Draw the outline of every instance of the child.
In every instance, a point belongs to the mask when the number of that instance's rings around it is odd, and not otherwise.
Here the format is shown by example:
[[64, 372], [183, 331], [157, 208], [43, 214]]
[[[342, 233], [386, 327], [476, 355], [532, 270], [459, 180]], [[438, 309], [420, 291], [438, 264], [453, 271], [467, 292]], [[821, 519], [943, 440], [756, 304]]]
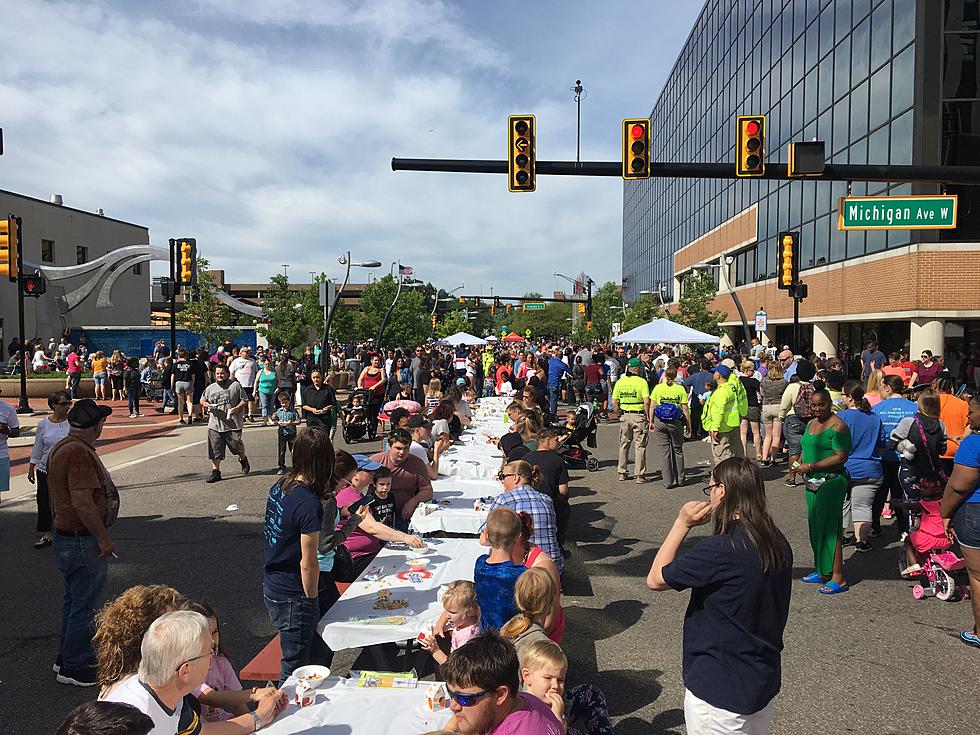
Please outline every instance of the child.
[[437, 378], [433, 378], [429, 383], [425, 391], [425, 399], [426, 403], [425, 412], [429, 414], [439, 403], [443, 397], [441, 386], [441, 381]]
[[391, 495], [392, 481], [392, 474], [389, 468], [383, 466], [375, 470], [373, 481], [374, 486], [373, 495], [375, 499], [370, 508], [372, 516], [380, 523], [394, 529], [396, 520], [394, 499]]
[[699, 394], [698, 399], [703, 406], [707, 401], [711, 394], [717, 387], [715, 381], [711, 380], [707, 380], [705, 383], [705, 391], [701, 394]]
[[920, 500], [907, 504], [908, 510], [917, 510], [921, 511], [918, 523], [905, 539], [904, 546], [908, 566], [901, 573], [903, 577], [914, 577], [923, 571], [921, 565], [930, 551], [948, 549], [952, 543], [947, 525], [948, 521], [943, 519], [940, 513], [940, 506], [944, 490], [940, 488], [923, 489]]
[[490, 512], [480, 542], [491, 546], [491, 552], [480, 556], [475, 563], [474, 577], [477, 594], [477, 601], [480, 609], [483, 629], [499, 629], [518, 612], [514, 597], [514, 586], [526, 567], [513, 563], [511, 558], [514, 546], [519, 540], [522, 528], [520, 519], [516, 513], [508, 508], [500, 507]]
[[[567, 672], [567, 659], [561, 648], [552, 641], [539, 641], [528, 645], [520, 659], [523, 688], [551, 707], [553, 713], [562, 723], [568, 733], [586, 733], [590, 735], [612, 735], [612, 727], [604, 694], [598, 687], [587, 683], [569, 690], [565, 698], [565, 680]], [[584, 729], [570, 728], [571, 723], [579, 723]]]
[[511, 381], [511, 374], [505, 370], [501, 376], [501, 381], [497, 390], [497, 395], [509, 397], [514, 396], [516, 392]]
[[210, 660], [210, 666], [204, 683], [194, 692], [202, 706], [202, 715], [205, 720], [211, 722], [227, 720], [239, 715], [248, 714], [250, 701], [257, 701], [275, 690], [271, 688], [254, 689], [244, 692], [233, 667], [222, 648], [220, 637], [220, 626], [216, 612], [209, 604], [193, 601], [187, 603], [184, 609], [203, 615], [207, 620], [212, 639], [214, 654]]
[[939, 418], [941, 406], [938, 394], [931, 390], [924, 390], [918, 399], [918, 412], [913, 416], [903, 418], [892, 432], [888, 440], [888, 447], [899, 452], [900, 458], [898, 481], [907, 500], [918, 500], [923, 493], [933, 494], [936, 489], [941, 493], [947, 479], [940, 466], [940, 456], [946, 452], [946, 427]]
[[519, 612], [499, 630], [501, 635], [512, 640], [519, 656], [532, 642], [549, 640], [544, 626], [548, 615], [552, 611], [555, 594], [555, 586], [548, 573], [541, 569], [529, 568], [519, 576], [514, 589], [515, 601]]
[[140, 411], [139, 399], [142, 385], [140, 377], [139, 362], [138, 358], [130, 358], [123, 372], [122, 376], [128, 399], [130, 418], [142, 417], [143, 415]]
[[289, 391], [280, 391], [277, 396], [280, 407], [275, 413], [274, 418], [275, 423], [278, 427], [278, 469], [277, 474], [282, 475], [286, 473], [285, 457], [287, 448], [291, 451], [297, 432], [296, 428], [300, 423], [300, 417], [298, 411], [291, 407], [291, 397]]
[[442, 599], [444, 611], [433, 629], [433, 634], [422, 637], [421, 644], [430, 653], [437, 664], [444, 664], [448, 657], [441, 649], [436, 638], [445, 636], [444, 632], [447, 623], [451, 626], [450, 635], [451, 641], [450, 652], [462, 646], [479, 633], [480, 627], [480, 610], [476, 600], [476, 589], [474, 583], [467, 580], [457, 580], [448, 585]]

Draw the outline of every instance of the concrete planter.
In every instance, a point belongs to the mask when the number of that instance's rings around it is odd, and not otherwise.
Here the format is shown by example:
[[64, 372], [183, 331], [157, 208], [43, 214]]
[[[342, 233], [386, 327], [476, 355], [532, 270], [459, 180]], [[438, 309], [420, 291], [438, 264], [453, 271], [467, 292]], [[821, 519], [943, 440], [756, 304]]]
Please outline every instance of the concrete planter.
[[[27, 383], [28, 398], [46, 398], [55, 391], [65, 389], [66, 379], [62, 373], [60, 377], [42, 378], [28, 378]], [[9, 399], [20, 395], [20, 378], [8, 379], [0, 379], [0, 388], [3, 396]], [[91, 377], [82, 377], [78, 389], [78, 398], [94, 398], [94, 383]]]

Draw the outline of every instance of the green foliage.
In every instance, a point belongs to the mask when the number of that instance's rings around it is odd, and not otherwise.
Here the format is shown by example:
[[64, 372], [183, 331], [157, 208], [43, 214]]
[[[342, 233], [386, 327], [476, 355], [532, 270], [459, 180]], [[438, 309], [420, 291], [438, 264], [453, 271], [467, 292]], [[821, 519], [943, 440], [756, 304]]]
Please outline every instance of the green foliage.
[[[507, 327], [510, 332], [516, 331], [523, 336], [526, 330], [530, 329], [533, 339], [567, 337], [571, 335], [571, 318], [573, 310], [577, 308], [577, 304], [572, 303], [548, 302], [543, 310], [521, 311], [521, 305], [513, 305], [509, 317], [505, 315], [502, 321], [502, 325]], [[540, 294], [534, 292], [530, 292], [521, 297], [528, 301], [542, 298]], [[500, 336], [499, 326], [496, 330], [496, 336]]]
[[[382, 346], [405, 347], [421, 343], [428, 339], [431, 333], [431, 325], [423, 294], [403, 286], [401, 293], [386, 326]], [[384, 316], [395, 297], [397, 286], [395, 279], [391, 275], [387, 275], [364, 288], [361, 300], [361, 311], [354, 315], [352, 331], [355, 339], [377, 338], [379, 329]], [[339, 332], [334, 332], [333, 327], [331, 332], [339, 338]]]
[[727, 313], [720, 310], [712, 310], [707, 307], [717, 294], [717, 288], [710, 270], [689, 272], [684, 278], [681, 288], [681, 296], [678, 303], [678, 313], [675, 318], [678, 323], [703, 332], [714, 335], [720, 334], [720, 328], [719, 324], [727, 319]]
[[[262, 334], [266, 336], [271, 346], [277, 349], [286, 348], [291, 349], [308, 342], [311, 332], [311, 327], [315, 328], [322, 320], [322, 313], [318, 313], [318, 289], [317, 285], [303, 291], [289, 290], [288, 278], [282, 274], [271, 276], [269, 289], [265, 292], [263, 300], [263, 311], [269, 323], [259, 328]], [[310, 304], [310, 292], [312, 292], [312, 304]], [[301, 308], [297, 309], [297, 303]]]
[[217, 297], [218, 288], [208, 272], [209, 262], [203, 258], [198, 258], [197, 267], [197, 284], [184, 288], [184, 308], [177, 315], [177, 322], [179, 326], [202, 336], [205, 343], [212, 348], [228, 339], [234, 340], [242, 332], [228, 326], [234, 324], [234, 316], [232, 310], [220, 302]]
[[652, 321], [665, 315], [662, 307], [658, 301], [655, 295], [643, 295], [635, 302], [627, 308], [624, 318], [621, 323], [621, 333], [625, 332]]
[[450, 312], [444, 315], [442, 322], [437, 324], [436, 335], [439, 338], [444, 338], [460, 332], [473, 333], [469, 331], [473, 328], [466, 318], [463, 310], [459, 310]]

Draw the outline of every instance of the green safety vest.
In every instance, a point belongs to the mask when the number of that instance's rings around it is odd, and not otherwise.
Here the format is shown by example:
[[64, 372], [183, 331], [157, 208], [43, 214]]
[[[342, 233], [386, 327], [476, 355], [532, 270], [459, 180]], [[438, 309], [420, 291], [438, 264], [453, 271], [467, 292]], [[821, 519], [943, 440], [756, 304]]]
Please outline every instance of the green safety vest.
[[642, 411], [644, 407], [644, 398], [648, 396], [649, 390], [646, 380], [639, 376], [629, 375], [619, 379], [614, 385], [613, 397], [618, 403], [620, 410], [627, 411]]

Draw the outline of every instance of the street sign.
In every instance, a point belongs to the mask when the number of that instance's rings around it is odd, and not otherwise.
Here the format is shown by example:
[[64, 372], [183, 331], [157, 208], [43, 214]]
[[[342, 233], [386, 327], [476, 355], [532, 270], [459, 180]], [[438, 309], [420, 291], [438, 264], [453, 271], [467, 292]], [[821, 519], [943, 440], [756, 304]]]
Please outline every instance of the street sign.
[[328, 307], [332, 307], [336, 297], [336, 284], [331, 281], [321, 281], [319, 285], [319, 304], [321, 308]]
[[508, 328], [506, 327], [502, 327], [501, 330], [501, 334], [502, 336], [506, 336], [508, 333]]
[[532, 334], [530, 329], [526, 329], [524, 333], [524, 335], [526, 339], [530, 339]]
[[957, 221], [958, 195], [923, 195], [916, 196], [844, 197], [840, 198], [838, 230], [905, 230], [928, 229], [955, 229]]
[[612, 322], [611, 329], [614, 336], [619, 334], [621, 331], [621, 322]]
[[545, 303], [541, 302], [530, 302], [523, 304], [523, 305], [526, 310], [541, 310], [545, 309]]
[[768, 320], [767, 313], [764, 309], [760, 308], [756, 313], [755, 318], [755, 332], [762, 333], [767, 331], [767, 324]]

